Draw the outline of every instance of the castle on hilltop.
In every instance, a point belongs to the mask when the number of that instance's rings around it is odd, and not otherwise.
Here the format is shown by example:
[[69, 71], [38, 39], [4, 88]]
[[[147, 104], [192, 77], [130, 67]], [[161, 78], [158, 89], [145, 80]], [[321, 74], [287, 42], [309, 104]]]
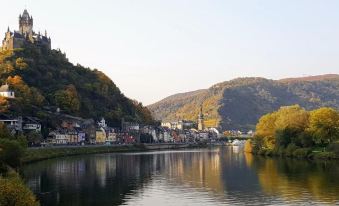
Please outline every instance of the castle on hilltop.
[[25, 43], [30, 43], [34, 44], [38, 46], [47, 47], [45, 48], [51, 49], [51, 41], [50, 37], [47, 36], [47, 32], [43, 35], [39, 33], [35, 33], [33, 30], [33, 17], [29, 15], [28, 11], [25, 9], [22, 15], [20, 13], [19, 20], [19, 31], [15, 31], [11, 32], [9, 28], [8, 26], [8, 28], [3, 41], [2, 42], [2, 50], [12, 50], [17, 48], [21, 48]]

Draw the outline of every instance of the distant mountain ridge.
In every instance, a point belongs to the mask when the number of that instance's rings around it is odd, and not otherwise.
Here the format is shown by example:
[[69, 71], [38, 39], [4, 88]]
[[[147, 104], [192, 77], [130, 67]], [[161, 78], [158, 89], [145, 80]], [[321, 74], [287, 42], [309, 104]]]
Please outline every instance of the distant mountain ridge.
[[253, 129], [257, 121], [262, 115], [273, 111], [282, 106], [297, 104], [308, 109], [312, 109], [324, 106], [333, 107], [339, 109], [339, 74], [328, 74], [323, 75], [295, 78], [290, 78], [278, 80], [273, 80], [257, 77], [239, 78], [216, 84], [209, 88], [170, 96], [154, 104], [148, 106], [155, 118], [159, 120], [170, 121], [181, 119], [197, 120], [200, 105], [202, 105], [206, 118], [205, 124], [208, 126], [219, 127], [223, 129]]
[[308, 76], [304, 77], [290, 78], [286, 78], [278, 80], [278, 81], [283, 82], [287, 82], [304, 81], [317, 81], [333, 79], [339, 78], [339, 75], [337, 74], [323, 74], [325, 75]]

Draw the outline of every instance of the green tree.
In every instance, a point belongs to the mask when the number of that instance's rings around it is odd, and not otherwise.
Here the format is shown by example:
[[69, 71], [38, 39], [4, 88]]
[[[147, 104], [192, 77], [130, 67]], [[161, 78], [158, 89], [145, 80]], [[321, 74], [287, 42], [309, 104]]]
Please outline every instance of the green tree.
[[36, 145], [40, 143], [41, 143], [42, 139], [43, 139], [41, 134], [34, 131], [30, 132], [25, 135], [27, 139], [29, 145]]
[[309, 113], [298, 105], [289, 106], [281, 107], [278, 111], [271, 113], [265, 115], [260, 118], [258, 123], [256, 126], [256, 135], [263, 138], [263, 146], [267, 149], [273, 149], [280, 146], [286, 147], [290, 142], [300, 145], [299, 134], [307, 127], [309, 119]]
[[64, 110], [68, 112], [75, 112], [79, 111], [80, 107], [80, 103], [77, 91], [74, 85], [68, 85], [65, 90], [60, 90], [56, 92], [55, 97], [56, 102], [59, 107]]
[[275, 124], [275, 128], [277, 129], [281, 129], [292, 128], [297, 130], [302, 131], [307, 127], [309, 119], [309, 112], [308, 112], [304, 109], [298, 105], [294, 105], [290, 106], [285, 106], [280, 108], [277, 112], [277, 118]]
[[263, 138], [262, 146], [267, 147], [265, 148], [273, 149], [275, 146], [275, 138], [276, 128], [275, 123], [277, 119], [277, 114], [275, 113], [271, 113], [265, 115], [260, 118], [258, 123], [256, 127], [256, 134], [257, 138]]
[[322, 145], [326, 145], [331, 143], [335, 141], [335, 140], [339, 140], [339, 112], [331, 108], [327, 108], [325, 107], [312, 111], [310, 115], [310, 121], [308, 130], [313, 136], [316, 143]]
[[0, 139], [0, 162], [5, 163], [5, 164], [10, 166], [13, 168], [17, 168], [20, 166], [21, 162], [21, 158], [24, 152], [24, 148], [20, 145], [20, 143], [14, 140], [6, 139]]
[[0, 139], [9, 139], [13, 137], [12, 135], [5, 124], [4, 123], [0, 123]]

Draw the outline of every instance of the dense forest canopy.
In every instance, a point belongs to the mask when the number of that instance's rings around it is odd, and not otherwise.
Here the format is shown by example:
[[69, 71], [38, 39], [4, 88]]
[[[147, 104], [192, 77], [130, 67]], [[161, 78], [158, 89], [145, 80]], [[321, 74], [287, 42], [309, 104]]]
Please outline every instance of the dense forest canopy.
[[24, 48], [11, 51], [4, 51], [0, 53], [0, 83], [4, 84], [8, 83], [11, 89], [15, 91], [16, 98], [11, 100], [0, 97], [0, 108], [1, 112], [9, 113], [19, 115], [25, 115], [36, 116], [42, 119], [49, 115], [45, 111], [55, 111], [58, 107], [64, 113], [85, 118], [90, 118], [97, 119], [104, 117], [111, 126], [119, 126], [122, 118], [128, 121], [134, 121], [148, 124], [154, 122], [150, 113], [141, 103], [125, 97], [111, 79], [102, 72], [96, 69], [86, 68], [80, 65], [74, 65], [68, 61], [65, 54], [58, 50], [48, 50], [28, 43]]

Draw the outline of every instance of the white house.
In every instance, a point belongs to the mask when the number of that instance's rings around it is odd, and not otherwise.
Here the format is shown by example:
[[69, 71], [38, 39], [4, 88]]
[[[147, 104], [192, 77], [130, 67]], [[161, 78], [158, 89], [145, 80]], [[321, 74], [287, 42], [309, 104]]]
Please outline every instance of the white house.
[[32, 117], [24, 117], [23, 120], [23, 127], [22, 129], [26, 131], [36, 131], [34, 132], [40, 133], [41, 131], [41, 125], [39, 121], [39, 119]]
[[64, 132], [58, 131], [54, 131], [50, 133], [49, 136], [52, 137], [52, 143], [55, 144], [60, 145], [64, 144], [68, 144], [69, 143], [69, 139], [68, 135]]
[[15, 98], [15, 94], [14, 91], [13, 91], [9, 89], [9, 85], [7, 84], [3, 85], [0, 87], [0, 96], [8, 98]]

